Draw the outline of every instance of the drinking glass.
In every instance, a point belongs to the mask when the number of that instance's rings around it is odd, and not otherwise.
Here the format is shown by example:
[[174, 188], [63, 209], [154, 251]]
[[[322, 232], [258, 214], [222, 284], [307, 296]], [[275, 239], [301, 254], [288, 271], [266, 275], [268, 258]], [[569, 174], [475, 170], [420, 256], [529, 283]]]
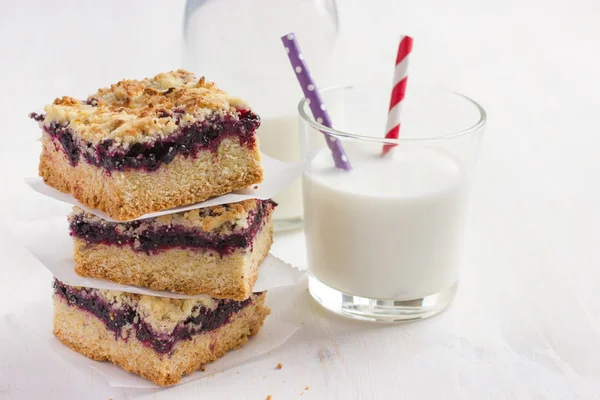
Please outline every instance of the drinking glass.
[[[310, 294], [323, 306], [342, 315], [371, 320], [397, 321], [423, 318], [436, 314], [449, 305], [455, 296], [459, 279], [468, 193], [486, 121], [485, 109], [471, 99], [458, 93], [426, 86], [410, 85], [403, 103], [400, 139], [384, 139], [389, 87], [370, 85], [362, 87], [340, 87], [322, 90], [322, 96], [336, 128], [327, 128], [313, 119], [305, 98], [299, 103], [301, 148], [303, 160], [309, 165], [303, 176], [305, 226]], [[336, 170], [326, 140], [339, 140], [352, 166], [352, 171]], [[390, 152], [382, 156], [385, 144]]]

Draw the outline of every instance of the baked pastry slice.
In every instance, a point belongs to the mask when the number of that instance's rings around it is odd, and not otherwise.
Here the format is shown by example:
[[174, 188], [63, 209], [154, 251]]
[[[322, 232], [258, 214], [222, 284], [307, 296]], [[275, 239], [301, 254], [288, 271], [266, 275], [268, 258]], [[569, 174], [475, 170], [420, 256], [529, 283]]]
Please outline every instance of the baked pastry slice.
[[207, 294], [213, 297], [243, 300], [250, 296], [257, 278], [259, 265], [267, 255], [272, 243], [272, 214], [275, 204], [270, 200], [251, 200], [171, 214], [154, 218], [119, 223], [107, 221], [75, 207], [69, 217], [71, 235], [74, 241], [74, 258], [78, 275], [104, 279], [115, 282], [192, 295]]
[[253, 294], [243, 301], [213, 299], [208, 296], [198, 299], [173, 299], [71, 286], [54, 280], [54, 314], [53, 333], [63, 344], [92, 359], [99, 361], [110, 361], [127, 371], [132, 372], [163, 386], [175, 384], [185, 375], [192, 372], [224, 355], [227, 351], [240, 347], [252, 336], [257, 334], [270, 310], [264, 303], [267, 292]]
[[63, 97], [46, 106], [43, 114], [31, 114], [43, 130], [39, 173], [47, 184], [60, 191], [71, 194], [80, 202], [90, 208], [99, 209], [115, 220], [130, 220], [149, 213], [198, 202], [259, 183], [262, 179], [258, 141], [255, 132], [260, 123], [259, 117], [241, 100], [231, 97], [203, 78], [198, 79], [190, 72], [179, 70], [142, 80], [124, 80], [96, 92], [85, 100]]

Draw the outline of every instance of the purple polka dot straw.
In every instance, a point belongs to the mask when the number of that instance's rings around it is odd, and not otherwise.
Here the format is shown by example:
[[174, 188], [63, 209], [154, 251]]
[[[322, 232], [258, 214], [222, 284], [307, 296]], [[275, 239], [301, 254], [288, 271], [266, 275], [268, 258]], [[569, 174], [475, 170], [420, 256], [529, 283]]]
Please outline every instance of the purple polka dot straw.
[[[301, 52], [294, 33], [289, 33], [281, 38], [304, 95], [309, 101], [309, 106], [315, 120], [319, 123], [327, 127], [332, 127], [332, 123], [317, 87], [311, 76], [307, 65]], [[332, 153], [334, 161], [336, 167], [348, 171], [352, 169], [351, 165], [347, 157], [339, 140], [335, 137], [324, 133], [328, 136], [326, 141]]]

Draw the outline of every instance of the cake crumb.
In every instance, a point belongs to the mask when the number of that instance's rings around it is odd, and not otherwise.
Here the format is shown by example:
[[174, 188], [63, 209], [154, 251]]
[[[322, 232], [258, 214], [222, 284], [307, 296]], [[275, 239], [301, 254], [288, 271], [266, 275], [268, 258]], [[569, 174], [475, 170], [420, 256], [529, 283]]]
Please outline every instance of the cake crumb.
[[305, 390], [309, 390], [309, 386], [307, 385], [305, 388]]
[[206, 369], [205, 365], [201, 365], [199, 368], [200, 371], [204, 372]]
[[[181, 125], [209, 120], [212, 115], [228, 115], [236, 121], [239, 120], [239, 110], [249, 108], [240, 100], [230, 96], [225, 92], [216, 87], [215, 83], [204, 81], [200, 82], [193, 73], [183, 70], [178, 70], [159, 74], [152, 78], [140, 80], [123, 80], [106, 88], [102, 88], [88, 97], [90, 103], [65, 96], [58, 98], [44, 108], [46, 115], [44, 123], [55, 123], [59, 125], [68, 125], [73, 137], [97, 144], [110, 140], [121, 146], [130, 146], [137, 142], [151, 143], [172, 133]], [[171, 110], [182, 109], [186, 112], [181, 116]]]
[[268, 395], [265, 400], [272, 400], [272, 396], [270, 395]]
[[278, 363], [276, 367], [276, 369], [282, 369], [282, 364], [280, 363]]

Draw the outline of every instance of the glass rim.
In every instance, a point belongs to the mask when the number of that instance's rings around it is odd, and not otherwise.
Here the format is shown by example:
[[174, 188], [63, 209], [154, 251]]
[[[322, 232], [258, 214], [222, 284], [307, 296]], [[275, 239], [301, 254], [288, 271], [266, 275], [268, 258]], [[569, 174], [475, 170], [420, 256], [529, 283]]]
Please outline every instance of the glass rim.
[[[302, 119], [313, 128], [321, 132], [337, 137], [384, 144], [398, 144], [410, 142], [428, 142], [459, 137], [470, 133], [475, 132], [484, 127], [487, 121], [487, 114], [484, 108], [478, 102], [467, 96], [455, 91], [431, 85], [422, 85], [418, 84], [413, 86], [433, 89], [437, 91], [454, 95], [474, 105], [479, 112], [479, 120], [473, 125], [467, 128], [441, 135], [422, 138], [405, 138], [391, 139], [383, 137], [376, 137], [360, 135], [343, 131], [328, 127], [319, 123], [310, 115], [306, 113], [305, 108], [307, 98], [303, 97], [298, 104], [298, 111]], [[353, 85], [333, 86], [324, 88], [319, 92], [324, 92], [339, 89], [355, 89]]]

